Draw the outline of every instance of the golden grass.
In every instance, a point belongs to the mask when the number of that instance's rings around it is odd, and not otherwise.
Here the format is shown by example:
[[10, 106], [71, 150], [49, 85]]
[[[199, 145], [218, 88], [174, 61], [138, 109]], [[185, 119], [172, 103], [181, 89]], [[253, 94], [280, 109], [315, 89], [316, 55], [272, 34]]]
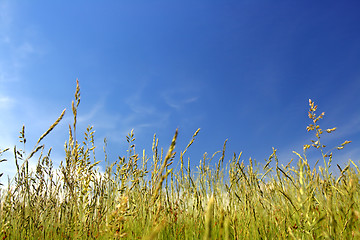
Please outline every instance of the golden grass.
[[[185, 161], [187, 150], [193, 143], [200, 129], [197, 130], [184, 150], [179, 152], [179, 168], [174, 168], [177, 129], [166, 155], [163, 149], [158, 147], [158, 140], [154, 134], [151, 157], [146, 156], [145, 150], [139, 153], [135, 151], [135, 137], [132, 130], [127, 137], [129, 147], [127, 157], [120, 157], [115, 161], [108, 161], [106, 153], [106, 139], [104, 149], [106, 167], [104, 175], [100, 173], [97, 167], [100, 163], [95, 157], [94, 129], [90, 126], [86, 129], [83, 143], [76, 139], [77, 110], [80, 102], [80, 88], [77, 80], [75, 99], [72, 103], [73, 124], [69, 126], [69, 138], [65, 145], [66, 156], [58, 169], [54, 169], [51, 157], [51, 148], [45, 153], [45, 145], [38, 145], [56, 126], [64, 116], [65, 109], [59, 117], [39, 139], [30, 154], [25, 154], [25, 126], [20, 133], [20, 141], [24, 147], [14, 147], [14, 158], [17, 168], [17, 174], [7, 187], [1, 191], [0, 202], [0, 235], [2, 239], [358, 239], [360, 235], [359, 179], [360, 173], [357, 165], [350, 159], [347, 165], [340, 169], [340, 175], [336, 177], [331, 173], [332, 150], [341, 149], [351, 141], [346, 141], [328, 152], [322, 141], [321, 134], [332, 134], [337, 128], [321, 129], [319, 123], [325, 114], [316, 115], [317, 106], [310, 100], [309, 116], [311, 123], [306, 129], [314, 133], [315, 139], [303, 147], [304, 153], [294, 153], [298, 158], [297, 162], [292, 160], [286, 165], [280, 165], [275, 148], [266, 163], [262, 165], [251, 159], [247, 166], [236, 153], [230, 160], [225, 159], [226, 140], [221, 151], [214, 153], [210, 158], [206, 153], [195, 168], [191, 168], [189, 156]], [[324, 165], [311, 168], [305, 152], [310, 148], [315, 148], [320, 152]], [[35, 153], [39, 153], [36, 171], [29, 171], [28, 163], [33, 160]], [[210, 162], [219, 155], [219, 159], [214, 165]], [[0, 150], [0, 155], [8, 150]]]

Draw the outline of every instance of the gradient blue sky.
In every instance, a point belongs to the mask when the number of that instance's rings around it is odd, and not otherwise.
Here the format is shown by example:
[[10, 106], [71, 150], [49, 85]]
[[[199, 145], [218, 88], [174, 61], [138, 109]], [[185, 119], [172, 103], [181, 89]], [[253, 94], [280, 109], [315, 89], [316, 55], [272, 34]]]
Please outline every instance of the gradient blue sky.
[[[330, 148], [347, 140], [354, 141], [342, 151], [335, 151], [334, 162], [342, 165], [350, 158], [357, 163], [360, 159], [360, 3], [356, 1], [186, 1], [32, 1], [0, 0], [0, 148], [12, 147], [17, 143], [22, 124], [26, 125], [27, 151], [31, 150], [37, 139], [56, 119], [63, 109], [68, 108], [65, 118], [45, 141], [46, 147], [53, 147], [53, 159], [57, 166], [64, 155], [63, 147], [68, 135], [68, 125], [72, 119], [71, 108], [77, 77], [80, 81], [81, 93], [78, 133], [79, 138], [88, 125], [93, 125], [96, 131], [97, 153], [101, 159], [104, 136], [108, 139], [108, 151], [111, 161], [126, 154], [126, 134], [134, 128], [138, 152], [145, 148], [149, 156], [154, 132], [159, 138], [159, 145], [167, 149], [176, 128], [179, 127], [178, 151], [183, 149], [197, 128], [202, 128], [197, 139], [186, 157], [190, 157], [192, 165], [196, 165], [204, 152], [212, 153], [222, 149], [223, 142], [228, 139], [226, 160], [242, 151], [245, 162], [251, 157], [262, 163], [272, 152], [272, 147], [277, 148], [281, 163], [286, 163], [295, 156], [292, 151], [302, 151], [302, 146], [311, 140], [314, 135], [306, 132], [308, 103], [309, 97], [319, 105], [319, 113], [325, 111], [325, 119], [320, 122], [323, 128], [339, 127], [337, 131], [323, 140]], [[10, 162], [1, 164], [1, 169], [10, 176], [15, 172], [12, 154], [6, 154]], [[311, 161], [316, 161], [321, 155], [314, 155]]]

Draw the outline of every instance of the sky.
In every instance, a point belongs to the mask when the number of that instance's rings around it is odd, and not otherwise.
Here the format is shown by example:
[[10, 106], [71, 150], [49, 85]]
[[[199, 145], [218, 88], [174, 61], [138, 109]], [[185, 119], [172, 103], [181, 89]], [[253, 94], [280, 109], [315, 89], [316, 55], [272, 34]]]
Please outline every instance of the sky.
[[[126, 135], [134, 128], [136, 149], [140, 154], [144, 148], [149, 157], [154, 133], [159, 139], [159, 146], [167, 150], [176, 129], [180, 128], [176, 153], [182, 151], [197, 129], [201, 129], [194, 143], [185, 156], [194, 168], [206, 152], [210, 155], [222, 149], [224, 141], [228, 139], [225, 161], [242, 152], [241, 159], [247, 162], [250, 157], [263, 164], [272, 153], [272, 147], [276, 148], [280, 162], [285, 164], [296, 156], [292, 151], [302, 152], [302, 146], [314, 138], [314, 134], [306, 131], [306, 126], [311, 123], [307, 115], [309, 98], [318, 105], [318, 113], [325, 112], [325, 118], [318, 123], [323, 129], [337, 127], [336, 131], [330, 135], [324, 134], [321, 140], [330, 149], [348, 140], [353, 141], [341, 151], [334, 150], [333, 164], [345, 165], [351, 159], [358, 164], [360, 159], [360, 18], [358, 1], [251, 1], [247, 0], [225, 1], [166, 1], [162, 0], [130, 1], [34, 1], [0, 0], [0, 149], [11, 148], [4, 156], [9, 161], [0, 163], [1, 172], [5, 172], [0, 182], [6, 181], [6, 175], [13, 176], [16, 170], [12, 153], [14, 146], [23, 147], [18, 141], [19, 132], [25, 124], [26, 151], [30, 152], [38, 139], [66, 108], [65, 117], [44, 141], [46, 149], [53, 147], [51, 156], [56, 167], [64, 158], [64, 144], [68, 139], [68, 125], [72, 123], [71, 102], [74, 98], [77, 78], [81, 88], [81, 101], [78, 112], [78, 140], [82, 139], [87, 126], [94, 126], [97, 159], [104, 159], [103, 142], [106, 137], [109, 162], [115, 161], [118, 156], [126, 156]], [[319, 152], [310, 150], [309, 160], [313, 165], [321, 156]], [[29, 164], [35, 167], [36, 158]]]

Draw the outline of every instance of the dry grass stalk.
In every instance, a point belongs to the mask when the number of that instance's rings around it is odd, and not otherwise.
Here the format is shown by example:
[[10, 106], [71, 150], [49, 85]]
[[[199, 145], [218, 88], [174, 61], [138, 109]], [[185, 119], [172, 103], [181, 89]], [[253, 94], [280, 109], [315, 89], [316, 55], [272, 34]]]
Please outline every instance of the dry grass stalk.
[[[95, 156], [94, 130], [90, 126], [86, 129], [83, 142], [76, 140], [77, 122], [77, 111], [80, 101], [80, 89], [78, 80], [76, 86], [75, 99], [72, 103], [73, 123], [69, 125], [69, 139], [65, 145], [66, 156], [58, 169], [54, 169], [50, 154], [51, 148], [45, 152], [45, 145], [38, 145], [59, 123], [63, 118], [65, 109], [55, 122], [39, 139], [30, 154], [25, 153], [25, 126], [21, 129], [19, 139], [22, 146], [14, 146], [14, 158], [17, 168], [17, 174], [7, 187], [0, 192], [0, 238], [5, 239], [289, 239], [321, 239], [326, 238], [355, 239], [360, 236], [360, 195], [360, 172], [357, 164], [351, 160], [343, 167], [338, 165], [341, 174], [336, 177], [330, 171], [333, 158], [332, 150], [344, 148], [351, 141], [346, 141], [326, 153], [327, 148], [322, 142], [322, 134], [334, 133], [337, 128], [329, 128], [324, 132], [318, 124], [325, 114], [316, 115], [317, 107], [313, 101], [309, 101], [309, 116], [311, 123], [306, 130], [314, 133], [315, 139], [309, 144], [303, 145], [304, 154], [295, 153], [296, 160], [292, 159], [285, 166], [279, 163], [275, 149], [263, 166], [251, 158], [246, 166], [240, 155], [234, 154], [227, 162], [225, 158], [226, 140], [221, 150], [211, 155], [205, 154], [196, 167], [190, 164], [190, 157], [184, 158], [200, 129], [194, 133], [189, 143], [176, 160], [175, 151], [178, 129], [176, 131], [168, 151], [165, 155], [163, 149], [158, 147], [158, 140], [154, 134], [152, 149], [152, 156], [148, 157], [144, 150], [139, 154], [135, 148], [135, 137], [132, 130], [127, 137], [128, 149], [126, 157], [120, 157], [115, 161], [108, 159], [106, 152], [106, 138], [104, 142], [104, 158], [107, 165], [103, 174], [97, 167], [101, 163]], [[312, 147], [318, 150], [324, 162], [324, 166], [311, 167], [306, 152]], [[35, 153], [39, 153], [35, 172], [31, 170], [28, 163], [35, 158]], [[179, 161], [180, 168], [172, 166], [173, 161]], [[212, 160], [219, 154], [219, 160], [213, 165]], [[0, 155], [10, 149], [0, 150]]]

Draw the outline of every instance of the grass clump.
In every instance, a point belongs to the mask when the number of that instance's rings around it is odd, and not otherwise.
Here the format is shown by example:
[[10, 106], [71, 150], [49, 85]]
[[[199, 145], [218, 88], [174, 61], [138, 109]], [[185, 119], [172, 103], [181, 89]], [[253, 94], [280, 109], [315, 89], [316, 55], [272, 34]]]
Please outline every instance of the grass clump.
[[[135, 137], [132, 130], [127, 137], [128, 149], [126, 157], [120, 157], [115, 161], [108, 161], [106, 153], [106, 138], [104, 142], [105, 161], [107, 166], [103, 174], [97, 167], [100, 163], [95, 156], [94, 130], [91, 126], [86, 129], [83, 143], [76, 138], [77, 111], [80, 101], [80, 89], [77, 81], [75, 99], [72, 103], [73, 124], [69, 126], [69, 138], [65, 145], [66, 157], [55, 170], [51, 158], [51, 147], [47, 152], [41, 142], [56, 126], [65, 115], [65, 109], [59, 117], [39, 139], [30, 154], [25, 153], [25, 126], [20, 132], [20, 141], [22, 148], [14, 147], [14, 158], [18, 172], [12, 181], [0, 193], [0, 235], [2, 239], [358, 239], [360, 235], [359, 179], [360, 173], [357, 165], [351, 161], [343, 168], [338, 165], [341, 174], [336, 177], [331, 173], [332, 151], [325, 152], [326, 146], [320, 141], [322, 134], [334, 132], [336, 127], [322, 131], [318, 122], [325, 114], [316, 115], [317, 106], [310, 100], [309, 118], [312, 122], [306, 129], [315, 133], [315, 138], [310, 144], [304, 145], [302, 154], [294, 152], [298, 158], [297, 164], [290, 162], [286, 166], [280, 165], [275, 148], [267, 161], [263, 166], [252, 159], [245, 165], [240, 153], [225, 161], [226, 140], [222, 150], [209, 157], [206, 152], [196, 168], [190, 168], [190, 157], [186, 162], [185, 155], [200, 130], [198, 129], [185, 149], [179, 152], [179, 169], [172, 166], [176, 156], [175, 149], [178, 131], [177, 129], [167, 152], [158, 147], [158, 140], [154, 134], [151, 158], [143, 151], [139, 153], [135, 150]], [[311, 167], [308, 162], [307, 153], [309, 148], [319, 149], [325, 166]], [[30, 171], [29, 164], [38, 153], [36, 171]], [[341, 149], [351, 141], [346, 141], [334, 149]], [[217, 157], [218, 161], [214, 164], [210, 163]], [[8, 149], [0, 150], [0, 155]]]

